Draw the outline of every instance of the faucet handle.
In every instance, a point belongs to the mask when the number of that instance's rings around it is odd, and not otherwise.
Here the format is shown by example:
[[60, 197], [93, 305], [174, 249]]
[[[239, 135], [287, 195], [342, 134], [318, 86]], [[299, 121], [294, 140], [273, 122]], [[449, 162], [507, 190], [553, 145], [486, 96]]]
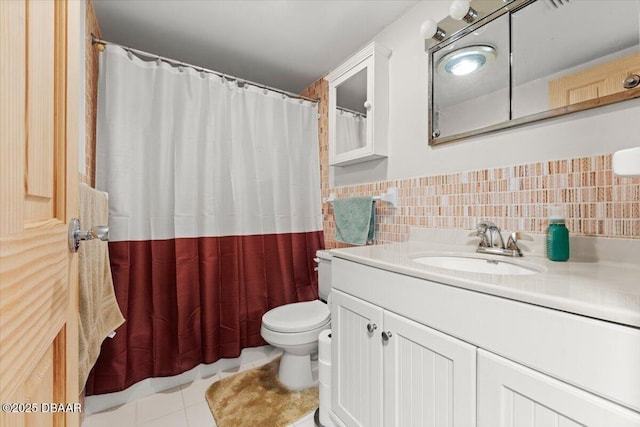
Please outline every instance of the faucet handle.
[[517, 244], [518, 241], [523, 240], [532, 241], [534, 240], [532, 236], [526, 234], [521, 232], [512, 232], [509, 237], [507, 243], [506, 248], [509, 249], [515, 250], [519, 250], [519, 248]]
[[486, 232], [488, 230], [485, 228], [483, 229], [479, 228], [477, 230], [470, 233], [468, 237], [479, 237], [481, 240], [479, 244], [480, 247], [488, 247], [489, 245], [489, 239]]
[[514, 232], [510, 235], [513, 236], [514, 240], [525, 240], [532, 241], [534, 240], [533, 237], [527, 234], [520, 232]]

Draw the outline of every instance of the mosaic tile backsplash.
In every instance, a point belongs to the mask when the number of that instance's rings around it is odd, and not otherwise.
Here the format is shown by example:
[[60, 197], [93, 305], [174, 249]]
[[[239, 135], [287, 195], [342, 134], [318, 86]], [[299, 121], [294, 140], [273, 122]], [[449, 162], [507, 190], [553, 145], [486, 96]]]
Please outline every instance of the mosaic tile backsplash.
[[[640, 238], [640, 178], [622, 178], [613, 176], [610, 155], [602, 155], [448, 174], [412, 178], [333, 188], [329, 186], [327, 111], [328, 85], [321, 78], [304, 91], [303, 95], [320, 99], [319, 108], [320, 117], [319, 124], [322, 198], [334, 193], [336, 197], [373, 196], [382, 194], [390, 187], [398, 187], [399, 207], [394, 209], [383, 203], [377, 203], [376, 244], [407, 240], [410, 227], [459, 228], [472, 230], [481, 220], [490, 220], [505, 230], [515, 230], [542, 234], [548, 225], [547, 208], [551, 203], [563, 205], [567, 219], [567, 226], [572, 234], [605, 237]], [[349, 246], [333, 240], [335, 226], [331, 204], [324, 203], [323, 207], [325, 246], [331, 248]]]
[[[390, 187], [399, 187], [399, 207], [394, 209], [381, 202], [377, 208], [376, 243], [403, 241], [407, 239], [410, 226], [473, 229], [480, 220], [491, 220], [503, 229], [542, 233], [548, 225], [547, 208], [550, 204], [561, 204], [564, 208], [570, 232], [577, 235], [640, 238], [640, 179], [614, 177], [611, 168], [611, 155], [603, 155], [584, 158], [552, 161], [500, 168], [382, 182], [329, 189], [339, 197], [346, 197], [382, 194]], [[333, 241], [334, 225], [332, 208], [324, 205], [326, 247], [343, 246]]]

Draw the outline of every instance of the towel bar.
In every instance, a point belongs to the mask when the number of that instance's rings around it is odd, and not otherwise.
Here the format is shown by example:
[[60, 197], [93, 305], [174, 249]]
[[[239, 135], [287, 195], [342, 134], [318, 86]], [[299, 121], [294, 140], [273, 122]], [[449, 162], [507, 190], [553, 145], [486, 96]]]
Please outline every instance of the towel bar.
[[[397, 187], [390, 187], [386, 192], [379, 196], [374, 196], [373, 199], [377, 201], [387, 202], [392, 208], [396, 208], [398, 204], [398, 196]], [[332, 203], [336, 197], [335, 193], [331, 193], [329, 197], [323, 199], [323, 203]]]

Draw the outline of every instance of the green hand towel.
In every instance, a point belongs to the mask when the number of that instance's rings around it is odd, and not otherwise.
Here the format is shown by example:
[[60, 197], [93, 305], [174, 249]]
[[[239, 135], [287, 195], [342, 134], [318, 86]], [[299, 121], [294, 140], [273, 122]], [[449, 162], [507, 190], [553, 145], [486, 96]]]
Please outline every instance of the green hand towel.
[[351, 198], [337, 199], [333, 201], [335, 228], [335, 240], [350, 244], [359, 245], [364, 245], [369, 241], [374, 240], [375, 228], [375, 205], [372, 197], [353, 197]]

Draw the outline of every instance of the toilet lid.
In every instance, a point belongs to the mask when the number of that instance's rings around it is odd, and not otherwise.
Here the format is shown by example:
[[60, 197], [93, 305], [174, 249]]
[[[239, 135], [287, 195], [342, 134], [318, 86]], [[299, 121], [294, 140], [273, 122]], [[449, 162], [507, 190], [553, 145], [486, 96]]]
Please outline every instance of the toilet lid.
[[330, 311], [327, 305], [318, 300], [302, 302], [283, 305], [275, 308], [264, 314], [262, 318], [263, 325], [270, 330], [278, 332], [302, 332], [312, 330], [328, 323], [330, 316]]

